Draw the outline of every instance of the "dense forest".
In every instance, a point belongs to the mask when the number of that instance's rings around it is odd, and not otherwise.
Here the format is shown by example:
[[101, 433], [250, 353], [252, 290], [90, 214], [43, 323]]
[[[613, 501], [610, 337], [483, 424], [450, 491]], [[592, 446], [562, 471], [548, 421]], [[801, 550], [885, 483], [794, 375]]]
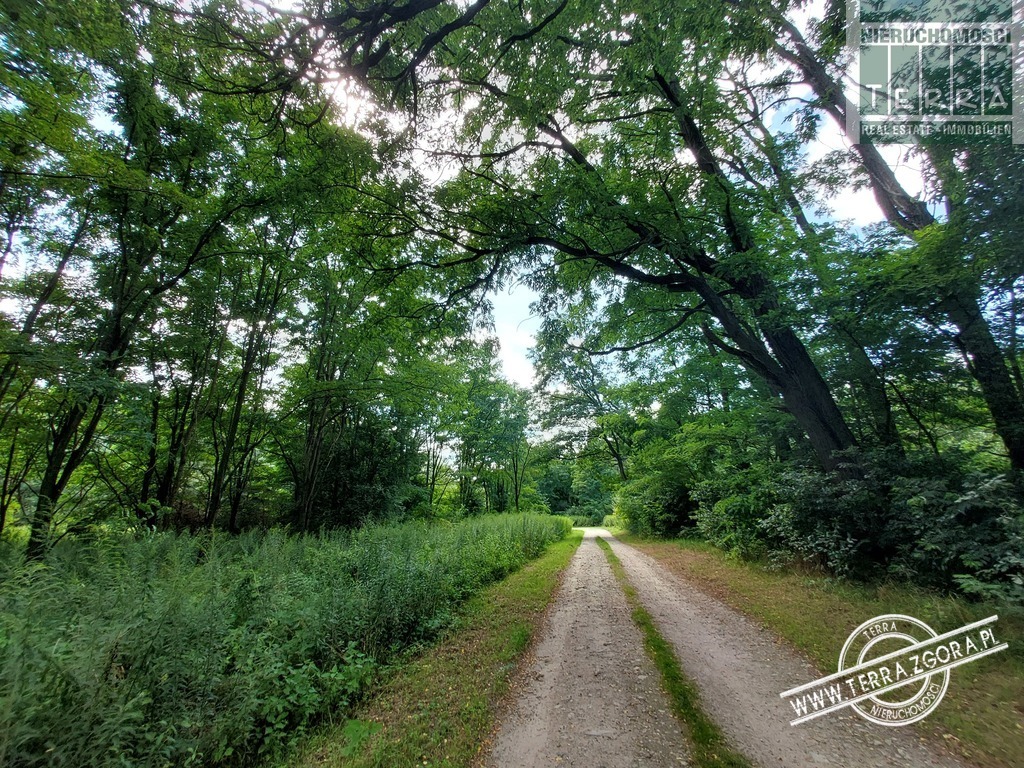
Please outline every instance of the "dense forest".
[[[445, 524], [493, 512], [549, 513], [659, 536], [698, 535], [738, 556], [794, 561], [852, 578], [894, 578], [978, 597], [1024, 601], [1024, 379], [1020, 357], [1024, 303], [1024, 153], [992, 137], [889, 147], [853, 143], [846, 136], [844, 6], [834, 2], [809, 15], [801, 3], [634, 0], [310, 0], [303, 3], [3, 0], [0, 4], [0, 515], [5, 573], [27, 590], [42, 563], [66, 569], [76, 547], [159, 547], [160, 536], [239, 537], [243, 552], [259, 531], [344, 537], [367, 524]], [[516, 283], [534, 291], [536, 387], [525, 390], [502, 376], [490, 297]], [[868, 191], [876, 223], [854, 225], [841, 202]]]
[[[0, 200], [4, 225], [0, 526], [30, 529], [26, 553], [38, 559], [54, 540], [109, 526], [237, 530], [284, 524], [299, 532], [388, 520], [543, 507], [598, 521], [615, 509], [635, 530], [663, 534], [692, 527], [729, 549], [788, 551], [841, 572], [882, 567], [947, 586], [963, 574], [1011, 589], [1020, 577], [1020, 473], [1024, 466], [1024, 380], [1019, 359], [1021, 154], [990, 140], [957, 146], [923, 144], [907, 150], [924, 192], [907, 191], [883, 150], [867, 143], [822, 153], [815, 143], [844, 129], [840, 5], [802, 32], [780, 9], [752, 5], [665, 7], [660, 3], [419, 3], [277, 9], [239, 4], [5, 3]], [[538, 292], [537, 387], [532, 394], [502, 380], [488, 323], [488, 294], [518, 280]], [[830, 212], [829, 201], [859, 187], [873, 191], [878, 224], [854, 227]]]

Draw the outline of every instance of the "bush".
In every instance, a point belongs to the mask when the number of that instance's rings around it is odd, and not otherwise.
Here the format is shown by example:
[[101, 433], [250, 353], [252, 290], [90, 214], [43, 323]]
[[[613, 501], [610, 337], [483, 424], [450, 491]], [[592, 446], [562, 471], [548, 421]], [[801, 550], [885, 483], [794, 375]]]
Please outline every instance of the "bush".
[[580, 527], [591, 527], [600, 525], [606, 514], [606, 509], [602, 507], [593, 508], [581, 507], [572, 507], [566, 513], [572, 521], [573, 526]]
[[957, 587], [969, 594], [1022, 601], [1024, 594], [1024, 514], [1019, 495], [1003, 476], [961, 472], [955, 464], [935, 461], [901, 462], [890, 456], [868, 455], [860, 458], [861, 477], [842, 479], [808, 471], [792, 472], [784, 477], [780, 493], [788, 502], [774, 506], [770, 515], [759, 524], [767, 544], [819, 562], [834, 573], [860, 578], [891, 578], [944, 589]]
[[679, 535], [684, 529], [693, 527], [692, 513], [697, 508], [690, 498], [690, 489], [665, 473], [638, 477], [623, 486], [616, 498], [615, 513], [624, 519], [629, 531], [638, 535], [663, 537]]
[[963, 461], [953, 453], [943, 462], [930, 455], [908, 459], [882, 451], [848, 456], [850, 467], [846, 473], [829, 473], [766, 462], [735, 469], [699, 483], [694, 493], [700, 504], [695, 516], [699, 533], [708, 541], [734, 555], [746, 558], [798, 559], [841, 576], [864, 580], [895, 579], [928, 587], [959, 590], [969, 595], [1024, 603], [1024, 514], [1019, 493], [1003, 476], [962, 471]]
[[639, 535], [666, 537], [679, 535], [694, 528], [697, 505], [695, 485], [703, 459], [687, 431], [683, 431], [670, 440], [656, 439], [633, 455], [630, 461], [630, 479], [620, 488], [616, 498], [615, 513], [624, 519], [628, 530]]
[[757, 464], [699, 484], [694, 493], [699, 505], [694, 515], [697, 530], [705, 539], [733, 555], [746, 558], [758, 557], [767, 554], [771, 544], [762, 523], [770, 517], [778, 501], [777, 484], [774, 465]]
[[616, 514], [612, 514], [604, 517], [601, 523], [602, 527], [607, 528], [622, 529], [626, 527], [626, 521], [620, 516]]
[[460, 600], [518, 567], [568, 532], [569, 520], [549, 516], [507, 515], [478, 518], [454, 525], [431, 526], [421, 523], [372, 527], [350, 534], [293, 537], [279, 531], [239, 536], [154, 534], [138, 540], [113, 539], [90, 544], [68, 541], [55, 546], [44, 563], [23, 566], [8, 553], [0, 561], [0, 765], [9, 766], [93, 766], [244, 765], [279, 754], [320, 716], [347, 707], [362, 692], [377, 666], [447, 626]]

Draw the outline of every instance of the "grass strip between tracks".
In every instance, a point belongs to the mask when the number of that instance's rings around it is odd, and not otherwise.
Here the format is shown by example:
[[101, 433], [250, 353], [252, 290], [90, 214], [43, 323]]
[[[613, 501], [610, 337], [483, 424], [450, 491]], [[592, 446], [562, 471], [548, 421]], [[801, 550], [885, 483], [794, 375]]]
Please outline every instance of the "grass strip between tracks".
[[721, 731], [703, 709], [698, 691], [694, 683], [686, 677], [671, 646], [659, 632], [651, 615], [642, 607], [636, 590], [626, 576], [624, 568], [606, 540], [598, 536], [597, 543], [604, 550], [618, 582], [624, 591], [632, 611], [632, 618], [643, 634], [645, 647], [661, 674], [663, 686], [669, 696], [673, 712], [681, 722], [692, 749], [694, 761], [699, 768], [751, 768], [751, 762], [728, 746]]
[[891, 579], [872, 583], [859, 583], [828, 575], [805, 566], [739, 560], [704, 542], [693, 540], [653, 540], [627, 535], [616, 538], [656, 559], [660, 565], [702, 591], [752, 618], [807, 655], [823, 675], [834, 672], [838, 655], [851, 630], [869, 618], [893, 613], [910, 615], [928, 624], [939, 634], [997, 613], [996, 636], [1010, 645], [1008, 650], [958, 668], [941, 705], [928, 718], [912, 726], [920, 739], [949, 750], [981, 768], [1021, 768], [1024, 764], [1024, 611], [1021, 607], [991, 602], [973, 602]]

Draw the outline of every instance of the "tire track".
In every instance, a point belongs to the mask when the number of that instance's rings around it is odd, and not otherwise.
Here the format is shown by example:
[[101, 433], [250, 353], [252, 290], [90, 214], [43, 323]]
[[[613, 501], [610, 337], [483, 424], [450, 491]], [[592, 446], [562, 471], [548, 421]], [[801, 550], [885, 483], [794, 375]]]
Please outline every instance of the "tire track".
[[788, 725], [794, 714], [778, 693], [820, 677], [820, 673], [789, 646], [736, 611], [665, 569], [653, 558], [615, 539], [601, 528], [597, 533], [611, 544], [641, 602], [653, 618], [661, 634], [671, 643], [686, 674], [701, 690], [704, 709], [721, 727], [732, 746], [761, 768], [780, 766], [825, 766], [839, 768], [965, 768], [966, 764], [951, 756], [934, 751], [911, 729], [885, 727], [868, 723], [853, 712], [825, 716], [795, 727]]
[[538, 768], [542, 766], [571, 766], [581, 768], [665, 768], [689, 765], [686, 745], [653, 665], [644, 652], [641, 635], [633, 623], [626, 600], [605, 557], [595, 542], [596, 531], [589, 529], [568, 568], [542, 632], [520, 696], [504, 723], [500, 726], [486, 764], [495, 768]]

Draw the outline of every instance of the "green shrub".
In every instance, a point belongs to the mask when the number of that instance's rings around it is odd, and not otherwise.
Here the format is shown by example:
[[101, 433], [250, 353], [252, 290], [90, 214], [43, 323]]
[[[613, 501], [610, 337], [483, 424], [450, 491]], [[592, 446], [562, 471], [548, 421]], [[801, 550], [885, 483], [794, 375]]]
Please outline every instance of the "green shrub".
[[767, 553], [772, 543], [763, 526], [764, 520], [770, 517], [778, 502], [777, 483], [772, 465], [756, 464], [700, 483], [693, 493], [700, 505], [694, 515], [697, 530], [705, 539], [733, 555], [746, 558], [758, 557]]
[[569, 530], [569, 520], [550, 516], [507, 515], [477, 518], [453, 525], [396, 524], [321, 536], [291, 536], [279, 531], [238, 536], [153, 534], [137, 540], [111, 539], [90, 544], [68, 541], [55, 546], [44, 563], [25, 566], [7, 552], [0, 561], [0, 761], [3, 766], [130, 766], [244, 765], [279, 754], [321, 716], [348, 706], [372, 679], [375, 668], [416, 643], [433, 637], [450, 622], [458, 603], [479, 588], [519, 567]]
[[670, 440], [656, 439], [632, 456], [630, 462], [630, 479], [619, 489], [615, 502], [615, 513], [624, 519], [627, 528], [630, 532], [646, 536], [679, 536], [694, 527], [697, 504], [695, 493], [696, 477], [701, 476], [700, 465], [704, 462], [688, 431], [683, 431]]
[[686, 528], [693, 528], [692, 514], [696, 507], [690, 496], [690, 488], [666, 473], [637, 477], [622, 487], [616, 498], [615, 514], [624, 519], [629, 532], [644, 536], [677, 536]]
[[601, 523], [602, 527], [607, 528], [621, 529], [626, 527], [626, 523], [625, 519], [617, 514], [605, 515]]
[[593, 508], [573, 507], [566, 513], [572, 521], [572, 524], [577, 527], [591, 527], [600, 525], [606, 514], [605, 508]]
[[695, 516], [698, 532], [708, 541], [734, 555], [747, 558], [799, 559], [840, 576], [868, 580], [894, 579], [923, 586], [959, 590], [969, 595], [1024, 603], [1024, 514], [1019, 493], [1003, 476], [963, 470], [970, 463], [951, 453], [942, 461], [929, 454], [906, 458], [883, 450], [850, 455], [848, 471], [831, 473], [762, 461], [719, 473], [698, 484], [693, 494], [700, 504]]

